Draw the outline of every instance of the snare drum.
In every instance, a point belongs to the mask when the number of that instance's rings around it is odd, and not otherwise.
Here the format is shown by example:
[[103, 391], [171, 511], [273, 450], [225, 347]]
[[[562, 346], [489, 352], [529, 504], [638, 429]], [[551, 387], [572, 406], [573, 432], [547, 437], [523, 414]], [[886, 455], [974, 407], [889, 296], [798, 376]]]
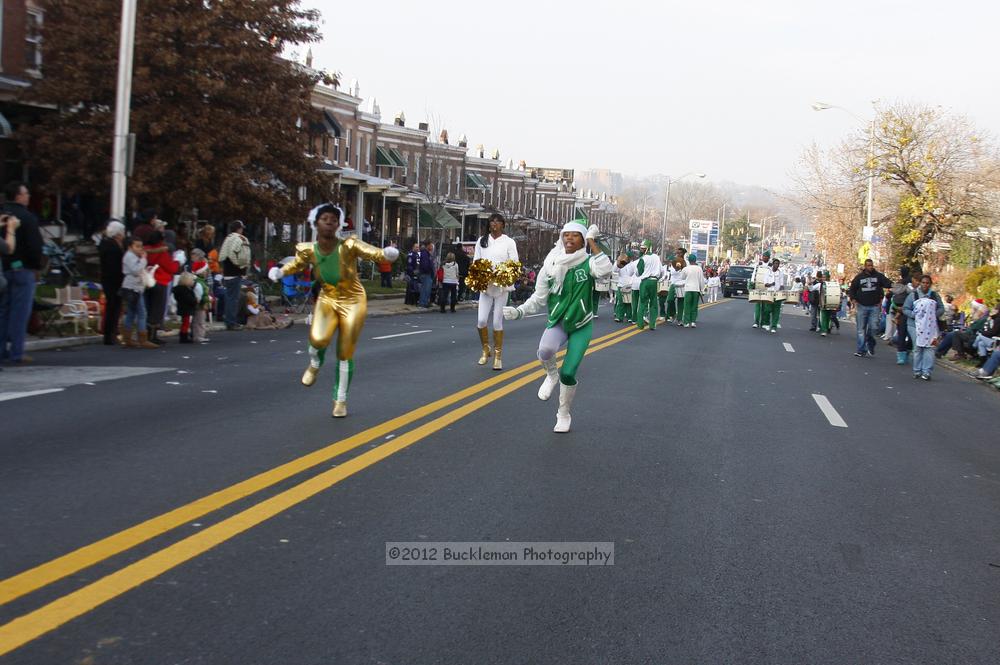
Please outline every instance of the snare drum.
[[770, 302], [774, 301], [774, 292], [769, 291], [766, 289], [753, 289], [749, 291], [748, 300], [752, 302]]
[[622, 298], [622, 302], [626, 304], [632, 304], [632, 293], [631, 289], [622, 288], [621, 291]]
[[595, 290], [601, 292], [608, 292], [610, 288], [611, 282], [610, 278], [605, 278], [603, 279], [595, 280]]
[[825, 310], [839, 310], [841, 303], [841, 289], [840, 285], [834, 282], [824, 282], [821, 292], [821, 307]]

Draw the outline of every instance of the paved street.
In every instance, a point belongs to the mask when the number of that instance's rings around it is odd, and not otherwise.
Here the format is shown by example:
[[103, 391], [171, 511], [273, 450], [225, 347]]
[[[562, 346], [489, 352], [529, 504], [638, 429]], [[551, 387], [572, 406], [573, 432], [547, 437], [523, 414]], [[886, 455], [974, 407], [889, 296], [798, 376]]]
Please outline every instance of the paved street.
[[[997, 394], [941, 366], [931, 382], [913, 381], [884, 344], [874, 359], [855, 358], [853, 322], [826, 339], [807, 332], [808, 319], [787, 306], [778, 335], [753, 330], [750, 304], [734, 299], [703, 309], [697, 330], [665, 326], [631, 335], [603, 307], [580, 379], [570, 435], [552, 434], [556, 399], [542, 404], [534, 394], [540, 379], [534, 353], [545, 317], [507, 323], [504, 373], [479, 366], [473, 311], [369, 319], [360, 343], [346, 420], [331, 419], [332, 364], [309, 390], [298, 383], [307, 360], [305, 327], [276, 332], [215, 333], [209, 346], [171, 344], [156, 352], [87, 347], [36, 353], [34, 366], [0, 372], [0, 655], [0, 664], [237, 663], [819, 663], [996, 663], [1000, 625], [1000, 449], [996, 434]], [[386, 541], [508, 541], [614, 542], [614, 566], [386, 566]]]

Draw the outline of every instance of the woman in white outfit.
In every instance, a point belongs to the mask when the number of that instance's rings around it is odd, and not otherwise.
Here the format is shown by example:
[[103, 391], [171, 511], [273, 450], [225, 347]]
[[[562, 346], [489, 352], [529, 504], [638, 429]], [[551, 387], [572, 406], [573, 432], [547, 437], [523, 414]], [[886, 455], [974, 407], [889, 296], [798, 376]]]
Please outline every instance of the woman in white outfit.
[[[493, 370], [502, 370], [503, 320], [503, 309], [507, 302], [509, 292], [513, 290], [514, 286], [506, 287], [490, 284], [485, 291], [479, 292], [477, 328], [483, 351], [477, 364], [485, 365], [492, 352], [494, 356]], [[505, 218], [499, 213], [493, 213], [489, 219], [489, 232], [481, 237], [476, 245], [473, 260], [488, 259], [496, 266], [510, 260], [519, 261], [515, 240], [504, 234]], [[488, 326], [492, 318], [494, 349], [489, 346]]]

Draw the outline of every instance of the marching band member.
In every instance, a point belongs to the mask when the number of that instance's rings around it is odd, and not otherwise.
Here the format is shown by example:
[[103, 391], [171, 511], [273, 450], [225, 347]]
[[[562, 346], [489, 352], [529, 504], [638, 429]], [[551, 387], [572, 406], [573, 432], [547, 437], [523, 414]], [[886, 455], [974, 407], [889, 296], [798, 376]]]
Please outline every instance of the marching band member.
[[774, 300], [771, 304], [770, 329], [770, 333], [775, 333], [780, 326], [779, 322], [783, 305], [785, 301], [785, 274], [780, 268], [780, 259], [774, 258], [771, 265], [772, 277], [772, 285], [768, 288], [774, 295]]
[[819, 299], [818, 311], [819, 317], [819, 331], [821, 336], [825, 337], [828, 333], [830, 329], [830, 311], [826, 307], [826, 283], [829, 276], [829, 271], [819, 270], [816, 275], [817, 279], [815, 283], [809, 289], [818, 293]]
[[703, 271], [697, 262], [697, 256], [694, 252], [687, 256], [688, 265], [682, 272], [684, 283], [684, 298], [683, 321], [685, 327], [697, 327], [696, 323], [699, 303], [705, 283]]
[[[773, 277], [769, 266], [770, 256], [770, 251], [765, 251], [753, 272], [751, 276], [750, 283], [751, 288], [759, 290], [760, 285], [768, 290], [773, 281]], [[754, 305], [754, 321], [753, 328], [761, 328], [765, 329], [769, 328], [770, 318], [771, 303], [763, 301], [756, 301]]]
[[[560, 389], [555, 432], [568, 432], [571, 424], [570, 410], [577, 388], [576, 373], [591, 340], [593, 315], [591, 294], [595, 280], [610, 274], [612, 268], [610, 260], [595, 241], [599, 233], [596, 224], [588, 228], [578, 221], [570, 221], [563, 227], [560, 242], [549, 252], [539, 273], [534, 294], [518, 308], [504, 307], [505, 319], [519, 319], [548, 307], [547, 326], [540, 339], [537, 355], [547, 375], [538, 391], [538, 399], [547, 400], [558, 381]], [[568, 348], [561, 368], [557, 367], [556, 353], [564, 343]], [[585, 244], [590, 247], [591, 255], [586, 254]]]
[[[489, 342], [488, 326], [492, 318], [493, 325], [493, 352], [494, 357], [493, 370], [502, 370], [503, 322], [503, 309], [507, 302], [509, 292], [513, 290], [513, 286], [505, 287], [494, 284], [490, 284], [485, 291], [479, 292], [477, 326], [477, 330], [482, 348], [481, 356], [478, 361], [478, 365], [486, 365], [491, 354]], [[499, 213], [493, 213], [488, 220], [489, 232], [481, 237], [476, 245], [473, 260], [487, 259], [497, 266], [509, 260], [519, 261], [515, 240], [504, 234], [505, 218]]]
[[674, 289], [674, 318], [677, 326], [683, 326], [683, 321], [684, 306], [686, 287], [685, 283], [686, 281], [683, 271], [685, 267], [683, 250], [678, 250], [682, 253], [677, 254], [674, 259], [671, 283]]
[[657, 285], [662, 267], [659, 257], [652, 250], [652, 243], [647, 239], [642, 242], [642, 254], [637, 262], [636, 273], [640, 281], [638, 316], [635, 320], [636, 326], [642, 330], [647, 322], [651, 331], [655, 329], [658, 316], [657, 305]]
[[633, 305], [637, 298], [638, 293], [633, 293], [632, 286], [632, 280], [634, 276], [636, 265], [628, 254], [623, 254], [619, 259], [620, 268], [618, 273], [621, 302], [621, 310], [616, 309], [616, 322], [626, 321], [628, 323], [634, 323], [634, 311], [635, 307]]
[[327, 349], [336, 333], [337, 337], [336, 350], [338, 365], [334, 386], [334, 406], [332, 414], [335, 418], [345, 417], [347, 394], [354, 370], [353, 354], [366, 316], [367, 306], [366, 291], [358, 279], [357, 266], [359, 259], [375, 262], [394, 261], [398, 258], [398, 250], [392, 246], [379, 250], [353, 236], [342, 238], [337, 234], [344, 226], [344, 211], [335, 204], [327, 203], [314, 208], [309, 215], [309, 221], [313, 223], [316, 231], [316, 241], [297, 244], [295, 258], [280, 268], [273, 267], [268, 275], [273, 281], [311, 269], [322, 285], [315, 304], [309, 336], [309, 350], [310, 362], [301, 379], [303, 385], [312, 386], [324, 361]]

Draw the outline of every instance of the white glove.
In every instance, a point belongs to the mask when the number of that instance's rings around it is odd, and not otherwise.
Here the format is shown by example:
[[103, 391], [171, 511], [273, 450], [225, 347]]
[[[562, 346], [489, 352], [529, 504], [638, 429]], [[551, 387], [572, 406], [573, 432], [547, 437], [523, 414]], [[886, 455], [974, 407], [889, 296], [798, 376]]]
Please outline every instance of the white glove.
[[595, 224], [589, 227], [585, 237], [585, 239], [596, 239], [600, 236], [600, 231], [597, 225]]
[[383, 248], [383, 253], [387, 261], [394, 262], [398, 258], [399, 254], [399, 250], [394, 247], [391, 246]]
[[508, 306], [503, 308], [503, 316], [505, 320], [520, 320], [523, 316], [523, 312], [518, 308]]
[[269, 279], [274, 282], [278, 282], [282, 277], [282, 270], [277, 266], [273, 266], [268, 272]]

